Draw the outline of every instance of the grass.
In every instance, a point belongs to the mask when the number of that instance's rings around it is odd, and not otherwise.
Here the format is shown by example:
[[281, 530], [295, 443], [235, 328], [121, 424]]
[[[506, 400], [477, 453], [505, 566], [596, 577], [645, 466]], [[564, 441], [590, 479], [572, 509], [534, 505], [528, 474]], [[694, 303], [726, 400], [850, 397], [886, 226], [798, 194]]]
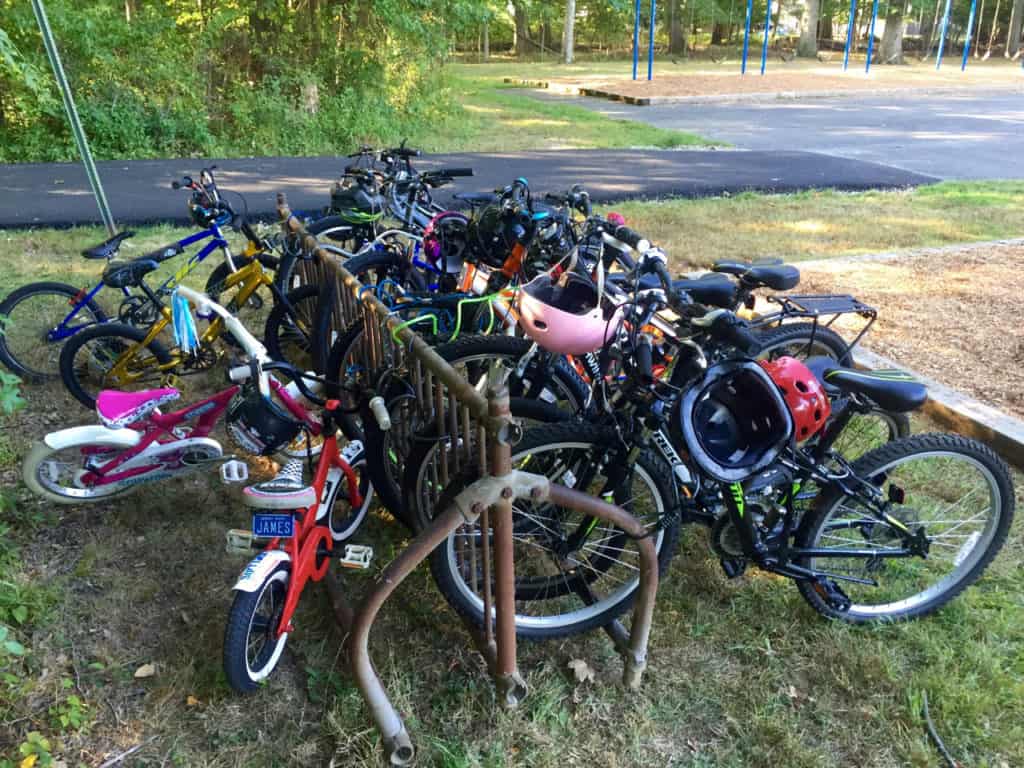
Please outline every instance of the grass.
[[[724, 579], [701, 530], [688, 530], [659, 593], [647, 676], [640, 692], [628, 693], [617, 684], [622, 665], [602, 634], [520, 647], [520, 664], [532, 694], [516, 712], [501, 711], [480, 660], [423, 568], [402, 585], [382, 613], [371, 642], [374, 662], [418, 745], [421, 766], [744, 766], [939, 765], [925, 734], [921, 703], [926, 692], [938, 730], [962, 764], [994, 768], [1024, 764], [1024, 603], [1020, 582], [1024, 537], [1018, 522], [1000, 556], [979, 583], [934, 617], [906, 625], [854, 628], [824, 622], [806, 606], [789, 582], [752, 573], [733, 582]], [[32, 440], [54, 428], [94, 421], [56, 386], [26, 389], [27, 408], [0, 421], [0, 484], [7, 497], [0, 519], [0, 617], [28, 653], [14, 660], [0, 656], [0, 767], [22, 760], [16, 749], [36, 731], [68, 765], [95, 765], [151, 738], [131, 759], [139, 766], [381, 765], [381, 744], [339, 651], [342, 642], [321, 589], [307, 590], [280, 670], [264, 689], [245, 699], [229, 693], [220, 670], [221, 639], [233, 581], [244, 564], [223, 552], [223, 531], [248, 523], [237, 494], [208, 474], [150, 488], [100, 506], [58, 508], [33, 498], [20, 484], [18, 463]], [[705, 263], [714, 257], [776, 255], [805, 257], [1018, 235], [1024, 230], [1024, 183], [938, 185], [908, 193], [747, 195], [727, 199], [625, 204], [617, 208], [685, 263]], [[0, 233], [0, 293], [35, 278], [86, 283], [98, 269], [76, 252], [103, 236], [96, 228]], [[405, 542], [402, 531], [373, 517], [359, 541], [372, 544], [383, 563]], [[128, 252], [136, 256], [180, 236], [183, 229], [144, 227]], [[582, 658], [596, 671], [597, 681], [576, 685], [566, 664]], [[373, 573], [345, 577], [354, 595], [364, 592]], [[156, 676], [137, 680], [134, 672], [155, 662]], [[837, 228], [819, 231], [800, 222], [819, 222]]]
[[678, 268], [707, 267], [716, 259], [752, 259], [776, 257], [791, 261], [1024, 236], [1024, 181], [988, 182], [947, 182], [905, 191], [854, 193], [816, 191], [785, 195], [743, 194], [727, 198], [624, 202], [611, 207], [625, 215], [630, 225], [664, 248]]
[[650, 126], [633, 121], [610, 118], [581, 107], [533, 98], [493, 77], [453, 75], [449, 86], [453, 100], [462, 106], [459, 112], [443, 129], [424, 136], [420, 142], [424, 148], [433, 151], [507, 151], [523, 149], [655, 147], [664, 148], [703, 146], [710, 143], [693, 134]]

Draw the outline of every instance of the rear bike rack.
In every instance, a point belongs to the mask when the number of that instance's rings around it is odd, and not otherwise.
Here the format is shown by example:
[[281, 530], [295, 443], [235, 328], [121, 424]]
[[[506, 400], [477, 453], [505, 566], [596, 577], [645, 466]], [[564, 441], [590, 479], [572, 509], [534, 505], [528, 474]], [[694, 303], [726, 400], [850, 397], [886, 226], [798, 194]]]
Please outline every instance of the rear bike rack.
[[638, 595], [629, 632], [617, 620], [604, 628], [624, 659], [624, 684], [635, 689], [642, 679], [658, 582], [657, 551], [644, 526], [626, 511], [599, 499], [548, 481], [544, 476], [514, 471], [511, 462], [512, 425], [505, 369], [492, 365], [485, 395], [477, 391], [407, 325], [350, 274], [336, 256], [324, 250], [291, 214], [284, 195], [278, 194], [278, 210], [286, 233], [298, 239], [303, 250], [314, 257], [300, 262], [300, 279], [311, 284], [337, 283], [330, 312], [330, 332], [340, 334], [359, 320], [364, 323], [364, 339], [357, 362], [374, 377], [393, 377], [400, 372], [416, 396], [404, 418], [390, 417], [391, 435], [398, 441], [410, 438], [415, 424], [435, 426], [441, 436], [434, 466], [438, 480], [428, 500], [436, 506], [443, 489], [463, 470], [480, 467], [486, 474], [462, 490], [384, 570], [355, 612], [338, 582], [329, 575], [326, 580], [337, 622], [347, 631], [352, 672], [383, 739], [386, 759], [394, 766], [410, 765], [415, 754], [410, 736], [373, 667], [369, 652], [369, 634], [380, 609], [398, 586], [442, 542], [463, 526], [479, 524], [484, 544], [479, 550], [484, 618], [482, 632], [466, 621], [468, 631], [486, 661], [503, 707], [516, 707], [529, 692], [517, 666], [515, 622], [515, 566], [513, 552], [513, 502], [518, 499], [544, 500], [591, 515], [617, 527], [637, 540], [640, 558]]

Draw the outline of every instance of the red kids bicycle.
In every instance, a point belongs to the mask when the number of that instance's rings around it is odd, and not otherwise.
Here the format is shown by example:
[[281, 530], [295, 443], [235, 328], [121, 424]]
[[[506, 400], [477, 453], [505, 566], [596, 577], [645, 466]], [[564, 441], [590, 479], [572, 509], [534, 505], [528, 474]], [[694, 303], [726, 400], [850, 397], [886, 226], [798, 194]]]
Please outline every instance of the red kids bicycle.
[[[370, 547], [358, 545], [334, 546], [352, 536], [365, 518], [373, 493], [366, 472], [362, 444], [356, 441], [339, 448], [337, 419], [343, 410], [337, 400], [320, 401], [306, 387], [300, 374], [295, 380], [307, 398], [325, 404], [322, 419], [324, 438], [310, 486], [303, 482], [303, 460], [295, 459], [286, 464], [274, 479], [245, 488], [245, 503], [254, 510], [251, 530], [228, 531], [228, 551], [250, 551], [256, 542], [267, 539], [264, 550], [247, 564], [234, 588], [235, 597], [229, 612], [224, 642], [224, 668], [229, 683], [237, 692], [251, 692], [275, 670], [290, 633], [294, 630], [293, 616], [307, 582], [322, 580], [334, 558], [344, 567], [367, 568], [373, 553]], [[254, 407], [246, 422], [273, 430], [273, 416]]]

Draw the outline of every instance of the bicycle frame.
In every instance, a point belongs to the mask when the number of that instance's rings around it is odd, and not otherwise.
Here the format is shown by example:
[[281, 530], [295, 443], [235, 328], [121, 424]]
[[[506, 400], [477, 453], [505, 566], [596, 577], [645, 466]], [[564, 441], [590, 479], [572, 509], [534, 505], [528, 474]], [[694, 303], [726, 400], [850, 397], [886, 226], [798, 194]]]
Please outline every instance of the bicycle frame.
[[[153, 459], [157, 462], [127, 468], [120, 472], [116, 471], [136, 458], [142, 456], [154, 445], [172, 449], [175, 443], [185, 443], [200, 438], [207, 438], [234, 396], [240, 391], [240, 386], [234, 385], [226, 389], [177, 411], [168, 413], [152, 412], [145, 421], [129, 427], [143, 433], [139, 443], [123, 451], [101, 466], [92, 468], [80, 478], [83, 484], [98, 486], [122, 483], [158, 470], [168, 471], [172, 474], [181, 469], [194, 469], [196, 465], [184, 464], [182, 455], [170, 456], [162, 452]], [[292, 398], [282, 384], [272, 377], [268, 380], [271, 388], [291, 414], [304, 422], [313, 436], [321, 434], [321, 426], [296, 399]], [[178, 431], [183, 425], [195, 419], [195, 425], [184, 438]], [[158, 479], [150, 476], [139, 482]]]
[[[112, 383], [119, 386], [139, 380], [144, 375], [143, 371], [147, 368], [154, 368], [159, 372], [174, 370], [183, 360], [180, 351], [175, 350], [168, 363], [150, 363], [141, 368], [133, 365], [139, 352], [153, 342], [173, 322], [170, 310], [161, 305], [160, 310], [161, 316], [150, 328], [145, 337], [121, 354], [107, 373]], [[259, 261], [255, 260], [225, 277], [225, 288], [239, 287], [238, 295], [234, 299], [238, 306], [244, 305], [253, 294], [262, 286], [267, 286], [274, 290], [273, 280], [267, 275]], [[204, 332], [200, 335], [199, 342], [201, 346], [211, 345], [224, 331], [224, 320], [219, 316], [214, 318]]]
[[[167, 295], [215, 250], [222, 249], [230, 260], [231, 254], [226, 240], [218, 227], [211, 227], [174, 243], [164, 248], [182, 250], [193, 244], [212, 238], [211, 242], [187, 260], [185, 264], [156, 289], [156, 295]], [[82, 309], [105, 287], [101, 280], [91, 288], [80, 291], [71, 310], [60, 323], [46, 334], [48, 341], [58, 343], [65, 341], [79, 331], [92, 324], [69, 325]], [[132, 294], [127, 288], [122, 288], [122, 295], [127, 298]]]
[[[330, 529], [321, 522], [333, 504], [340, 485], [331, 475], [332, 468], [341, 471], [348, 486], [350, 506], [355, 509], [363, 505], [363, 498], [359, 491], [357, 475], [338, 449], [337, 430], [325, 428], [324, 432], [330, 432], [323, 443], [312, 485], [316, 492], [317, 502], [307, 508], [295, 510], [292, 514], [296, 515], [294, 534], [284, 542], [284, 550], [290, 558], [291, 572], [284, 604], [276, 631], [276, 638], [294, 630], [291, 620], [306, 584], [311, 580], [315, 582], [323, 579], [329, 568], [333, 543]], [[281, 550], [282, 538], [270, 539], [263, 552]], [[329, 417], [324, 419], [325, 425], [330, 421]]]

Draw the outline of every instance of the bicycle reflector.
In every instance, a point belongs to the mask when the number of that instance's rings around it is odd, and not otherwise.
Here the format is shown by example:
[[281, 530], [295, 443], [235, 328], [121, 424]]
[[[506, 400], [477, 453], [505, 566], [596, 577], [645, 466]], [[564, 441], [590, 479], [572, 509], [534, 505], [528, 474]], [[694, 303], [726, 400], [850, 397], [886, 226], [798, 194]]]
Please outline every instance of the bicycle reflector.
[[175, 291], [171, 296], [172, 314], [172, 320], [175, 342], [179, 349], [184, 353], [189, 354], [198, 349], [198, 335], [195, 322], [192, 316], [189, 303], [185, 297]]

